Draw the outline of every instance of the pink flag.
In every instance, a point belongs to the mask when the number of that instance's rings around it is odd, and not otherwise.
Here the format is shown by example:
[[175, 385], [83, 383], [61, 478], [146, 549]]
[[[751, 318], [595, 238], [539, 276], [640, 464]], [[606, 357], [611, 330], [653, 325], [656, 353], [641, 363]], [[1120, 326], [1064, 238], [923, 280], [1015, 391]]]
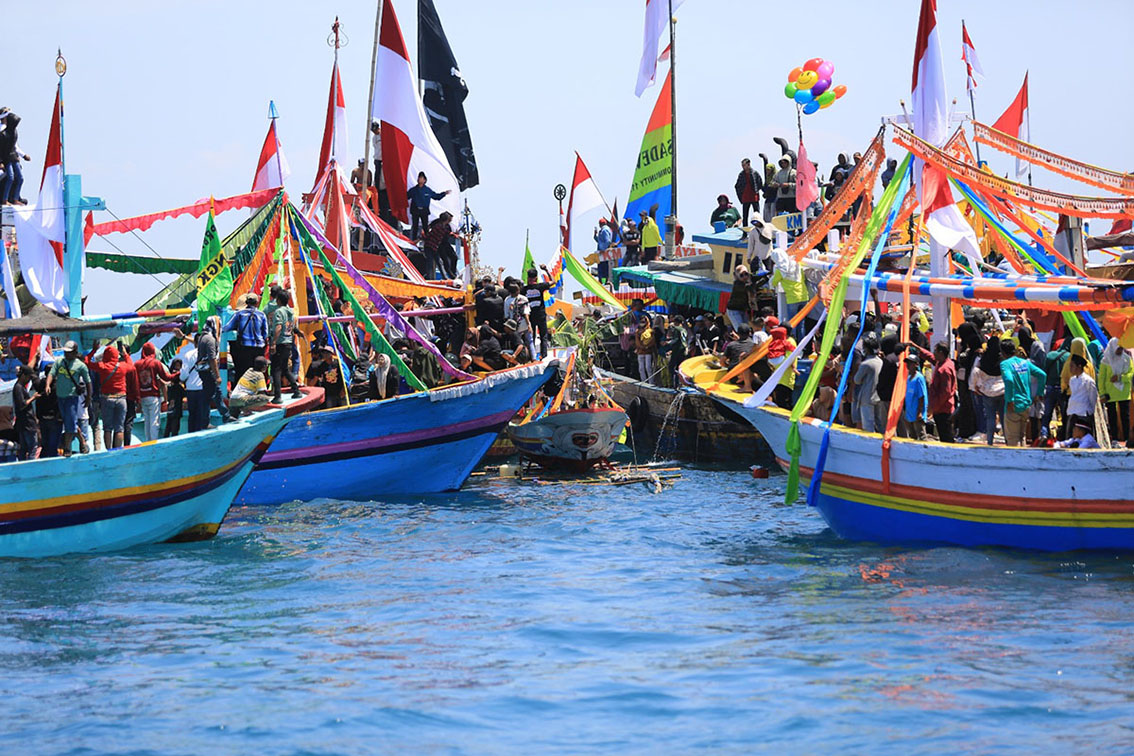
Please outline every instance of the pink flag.
[[809, 160], [802, 140], [799, 146], [797, 161], [796, 192], [796, 207], [801, 213], [819, 198], [819, 192], [814, 164]]

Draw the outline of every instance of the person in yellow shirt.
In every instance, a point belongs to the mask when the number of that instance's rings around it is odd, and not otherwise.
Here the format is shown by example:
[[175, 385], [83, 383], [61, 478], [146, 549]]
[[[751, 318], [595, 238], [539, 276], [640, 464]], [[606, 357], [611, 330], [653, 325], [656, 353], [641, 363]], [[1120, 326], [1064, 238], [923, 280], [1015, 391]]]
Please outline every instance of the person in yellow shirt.
[[663, 244], [663, 240], [656, 221], [645, 211], [640, 211], [641, 221], [640, 225], [641, 239], [641, 263], [648, 263], [660, 257], [659, 251]]
[[1131, 439], [1130, 416], [1130, 404], [1134, 374], [1134, 362], [1129, 351], [1120, 346], [1117, 338], [1112, 337], [1104, 350], [1099, 366], [1098, 387], [1099, 394], [1107, 410], [1108, 424], [1113, 446], [1125, 442], [1129, 448]]
[[234, 417], [239, 417], [244, 410], [270, 403], [270, 399], [267, 389], [267, 375], [271, 365], [265, 356], [259, 356], [254, 359], [253, 366], [246, 370], [237, 383], [232, 392], [229, 399], [229, 407]]

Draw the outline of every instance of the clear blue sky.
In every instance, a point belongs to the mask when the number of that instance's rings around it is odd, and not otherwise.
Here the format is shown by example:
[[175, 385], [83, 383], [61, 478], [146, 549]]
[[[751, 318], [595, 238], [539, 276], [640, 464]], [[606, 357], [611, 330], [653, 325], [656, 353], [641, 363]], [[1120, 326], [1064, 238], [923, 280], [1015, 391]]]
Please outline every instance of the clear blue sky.
[[[5, 0], [5, 58], [9, 62], [0, 100], [23, 116], [21, 146], [33, 156], [25, 197], [33, 197], [39, 178], [55, 82], [52, 61], [61, 46], [71, 68], [65, 80], [67, 169], [83, 173], [85, 194], [101, 196], [119, 217], [176, 207], [209, 195], [224, 196], [248, 191], [264, 135], [269, 99], [278, 103], [280, 136], [293, 171], [287, 187], [295, 195], [310, 189], [321, 135], [332, 56], [325, 40], [337, 12], [351, 41], [339, 54], [352, 137], [361, 158], [374, 14], [372, 0], [321, 2], [60, 0], [47, 12], [43, 3]], [[537, 259], [549, 258], [556, 242], [557, 208], [551, 190], [557, 182], [569, 183], [575, 149], [583, 155], [608, 201], [624, 205], [640, 141], [657, 89], [635, 99], [633, 90], [642, 41], [642, 0], [574, 0], [566, 2], [435, 0], [471, 92], [466, 105], [483, 183], [467, 195], [484, 228], [483, 260], [518, 270], [528, 227]], [[816, 55], [836, 62], [835, 80], [850, 92], [834, 106], [804, 120], [809, 153], [826, 171], [838, 151], [861, 149], [908, 92], [919, 0], [877, 0], [868, 4], [818, 0], [777, 13], [771, 4], [737, 0], [687, 0], [678, 15], [679, 202], [682, 221], [690, 231], [705, 228], [717, 193], [731, 193], [741, 157], [773, 152], [772, 135], [795, 139], [795, 110], [782, 93], [787, 71]], [[1133, 168], [1130, 33], [1134, 6], [1129, 0], [1035, 1], [939, 0], [939, 17], [951, 95], [967, 110], [959, 28], [964, 17], [988, 77], [977, 91], [977, 115], [989, 123], [1006, 107], [1030, 68], [1032, 140], [1058, 152], [1116, 169]], [[88, 273], [89, 313], [135, 306], [158, 288], [152, 277]], [[163, 257], [196, 257], [204, 221], [184, 219], [158, 225], [144, 237]], [[394, 0], [412, 56], [416, 56], [416, 2]], [[141, 240], [118, 234], [108, 238], [128, 253], [150, 254]], [[1037, 171], [1037, 183], [1088, 194], [1092, 191]], [[241, 210], [219, 216], [222, 233], [239, 223]], [[992, 167], [1006, 173], [1011, 162], [996, 156]], [[95, 240], [92, 249], [112, 250], [107, 240]]]

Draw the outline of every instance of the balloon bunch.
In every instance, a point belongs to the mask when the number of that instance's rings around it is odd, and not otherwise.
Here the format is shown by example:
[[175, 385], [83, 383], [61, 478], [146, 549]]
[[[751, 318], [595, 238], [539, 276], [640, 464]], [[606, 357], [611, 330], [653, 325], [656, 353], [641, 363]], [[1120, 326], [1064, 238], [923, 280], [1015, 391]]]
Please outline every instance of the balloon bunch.
[[801, 105], [803, 114], [812, 114], [831, 105], [848, 91], [845, 85], [832, 86], [832, 78], [834, 71], [834, 64], [821, 58], [814, 58], [807, 61], [803, 66], [792, 69], [788, 76], [788, 83], [784, 89], [785, 96]]

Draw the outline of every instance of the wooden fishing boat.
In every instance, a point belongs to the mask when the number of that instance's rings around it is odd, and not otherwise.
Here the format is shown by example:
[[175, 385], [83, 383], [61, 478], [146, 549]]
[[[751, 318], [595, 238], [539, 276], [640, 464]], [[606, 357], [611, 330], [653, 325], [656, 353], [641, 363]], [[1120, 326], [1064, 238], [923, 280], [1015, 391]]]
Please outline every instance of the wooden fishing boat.
[[[965, 546], [1000, 546], [1049, 551], [1088, 549], [1134, 549], [1134, 491], [1127, 482], [1134, 479], [1134, 450], [1069, 450], [960, 444], [892, 439], [888, 483], [882, 479], [882, 435], [838, 426], [832, 428], [821, 483], [812, 501], [835, 533], [847, 539], [900, 544], [953, 544]], [[788, 467], [787, 439], [791, 423], [787, 411], [771, 406], [746, 406], [748, 395], [727, 383], [709, 393], [715, 401], [746, 418], [767, 440], [782, 467]], [[815, 468], [827, 423], [805, 417], [800, 423], [800, 477], [808, 482]], [[713, 385], [724, 371], [713, 368], [701, 357], [683, 363], [682, 370], [704, 389]]]
[[584, 471], [605, 460], [612, 454], [628, 418], [621, 408], [608, 406], [567, 409], [524, 423], [510, 423], [507, 428], [508, 435], [522, 455], [548, 468]]
[[558, 363], [549, 360], [494, 373], [481, 379], [379, 401], [308, 413], [291, 420], [259, 461], [237, 499], [240, 504], [263, 505], [328, 497], [338, 499], [367, 501], [386, 495], [431, 493], [458, 490], [517, 411], [550, 377]]
[[641, 460], [653, 458], [675, 459], [691, 463], [747, 470], [751, 465], [770, 463], [773, 455], [759, 433], [741, 416], [697, 391], [687, 387], [673, 389], [656, 386], [600, 369], [596, 373], [606, 384], [613, 400], [625, 409], [630, 422], [628, 429], [628, 443]]
[[8, 463], [0, 480], [0, 557], [45, 557], [77, 552], [108, 551], [161, 542], [203, 540], [214, 536], [254, 465], [286, 423], [284, 410], [271, 409], [208, 431], [177, 436], [113, 451]]

